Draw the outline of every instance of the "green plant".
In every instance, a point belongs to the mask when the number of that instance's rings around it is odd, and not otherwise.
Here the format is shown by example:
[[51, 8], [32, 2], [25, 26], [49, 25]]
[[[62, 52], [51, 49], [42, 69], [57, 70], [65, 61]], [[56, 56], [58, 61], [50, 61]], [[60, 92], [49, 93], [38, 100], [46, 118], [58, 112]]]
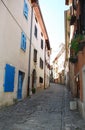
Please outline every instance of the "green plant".
[[32, 91], [33, 95], [36, 91], [36, 90], [33, 86]]
[[82, 39], [83, 41], [84, 36], [83, 38], [83, 35], [79, 34], [80, 35], [76, 35], [75, 38], [72, 39], [71, 43], [71, 47], [75, 52], [75, 54], [77, 54], [79, 50], [79, 43]]
[[71, 20], [71, 16], [69, 14], [67, 17], [68, 22], [69, 21]]
[[18, 100], [15, 98], [13, 100], [14, 103], [17, 103]]
[[76, 64], [74, 63], [78, 62], [78, 57], [76, 56], [72, 56], [69, 58], [69, 62]]

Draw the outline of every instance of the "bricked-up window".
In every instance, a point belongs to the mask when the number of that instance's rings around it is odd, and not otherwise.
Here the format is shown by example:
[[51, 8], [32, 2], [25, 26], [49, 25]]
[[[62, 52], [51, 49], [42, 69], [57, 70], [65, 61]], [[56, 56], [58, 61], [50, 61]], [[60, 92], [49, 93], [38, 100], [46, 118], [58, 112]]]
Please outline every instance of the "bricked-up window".
[[34, 49], [34, 62], [37, 62], [37, 51], [38, 50]]
[[43, 69], [43, 61], [40, 57], [40, 68]]
[[37, 39], [37, 28], [35, 24], [35, 27], [34, 34]]
[[41, 77], [39, 77], [39, 82], [42, 83], [43, 83], [43, 78]]
[[43, 49], [43, 40], [41, 38], [41, 49]]

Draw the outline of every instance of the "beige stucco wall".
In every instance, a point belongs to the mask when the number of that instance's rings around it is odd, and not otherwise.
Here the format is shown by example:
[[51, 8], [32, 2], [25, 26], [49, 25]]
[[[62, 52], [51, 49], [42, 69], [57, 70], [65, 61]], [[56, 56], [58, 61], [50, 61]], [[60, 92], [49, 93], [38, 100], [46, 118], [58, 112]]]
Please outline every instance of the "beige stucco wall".
[[[32, 46], [31, 55], [31, 69], [30, 67], [31, 71], [31, 75], [30, 84], [31, 82], [30, 87], [32, 87], [32, 72], [34, 68], [36, 71], [36, 88], [41, 87], [45, 86], [44, 85], [44, 54], [45, 44], [45, 40], [43, 36], [41, 36], [41, 31], [42, 33], [41, 28], [39, 24], [39, 22], [36, 22], [35, 17], [35, 12], [33, 12], [33, 22], [32, 29], [33, 27], [32, 32], [32, 44], [31, 48]], [[34, 48], [35, 49], [37, 50], [37, 62], [35, 66], [35, 63], [33, 61]], [[38, 31], [37, 35], [37, 39], [34, 34], [35, 24], [37, 28], [37, 33]], [[40, 57], [43, 61], [43, 69], [40, 68]], [[43, 79], [43, 83], [39, 83], [39, 77], [42, 77]], [[43, 49], [41, 49], [41, 39], [43, 39]]]
[[[45, 79], [45, 88], [49, 87], [50, 83], [50, 69], [49, 71], [50, 68], [48, 66], [47, 64], [45, 68], [46, 68], [45, 74], [46, 72]], [[46, 48], [46, 60], [49, 65], [50, 65], [50, 52], [48, 52], [48, 48]]]
[[[30, 38], [31, 12], [31, 8], [29, 3], [28, 0], [25, 1], [28, 3], [29, 12], [28, 13], [28, 19], [27, 21], [23, 14], [24, 0], [4, 0], [2, 1], [4, 2], [0, 1], [0, 106], [3, 105], [7, 105], [12, 104], [14, 99], [17, 99], [18, 81], [18, 74], [19, 70], [25, 73], [25, 77], [23, 82], [22, 93], [22, 98], [26, 97], [27, 95], [28, 78], [29, 56], [29, 50]], [[32, 86], [32, 73], [33, 69], [36, 69], [37, 74], [36, 81], [36, 87], [44, 87], [44, 71], [45, 63], [44, 59], [45, 47], [45, 38], [41, 36], [41, 31], [42, 33], [40, 26], [38, 22], [36, 23], [35, 17], [35, 13], [33, 13], [33, 23], [32, 27], [33, 27], [32, 31], [32, 35], [31, 56], [30, 75], [30, 89]], [[4, 88], [3, 83], [4, 85], [5, 66], [7, 64], [9, 64], [15, 67], [15, 73], [14, 88], [14, 92], [4, 92]], [[21, 34], [22, 30], [26, 34], [27, 40], [26, 47], [26, 51], [24, 52], [21, 48]], [[33, 57], [34, 49], [37, 49], [37, 64], [35, 65], [33, 61]], [[34, 28], [35, 24], [36, 24], [38, 31], [38, 35], [37, 39], [35, 38], [34, 33]], [[43, 69], [40, 68], [40, 57], [43, 61]], [[42, 77], [43, 79], [43, 84], [39, 83], [39, 77]], [[43, 49], [41, 49], [41, 37], [43, 40]], [[49, 69], [47, 68], [46, 68], [46, 74], [48, 77], [49, 73]], [[48, 80], [46, 80], [46, 81], [48, 85]], [[47, 56], [46, 58], [48, 58]]]
[[[23, 72], [25, 72], [25, 76], [23, 84], [22, 93], [22, 95], [23, 99], [26, 95], [27, 86], [28, 68], [28, 64], [29, 46], [29, 31], [30, 17], [28, 18], [28, 22], [25, 18], [23, 14], [23, 10], [24, 0], [13, 0], [9, 1], [3, 0], [4, 1], [4, 5], [0, 0], [0, 74], [0, 105], [9, 104], [13, 102], [13, 99], [17, 98], [17, 94], [18, 80], [18, 71], [21, 70]], [[9, 64], [15, 67], [15, 77], [14, 88], [14, 92], [10, 93], [4, 92], [4, 88], [3, 86], [4, 82], [5, 64]], [[23, 31], [25, 32], [27, 37], [26, 52], [23, 52], [20, 47], [21, 45], [21, 32]], [[30, 8], [29, 11], [30, 13]]]
[[[37, 90], [39, 88], [44, 88], [44, 80], [45, 80], [45, 81], [47, 87], [49, 82], [49, 78], [47, 80], [47, 77], [49, 77], [49, 69], [45, 66], [45, 56], [47, 61], [48, 61], [49, 64], [49, 57], [47, 55], [47, 50], [48, 52], [47, 47], [45, 52], [45, 46], [46, 45], [44, 35], [42, 37], [41, 32], [42, 32], [39, 22], [36, 22], [35, 18], [36, 16], [35, 17], [35, 12], [33, 12], [33, 17], [32, 32], [32, 44], [31, 48], [32, 46], [31, 55], [31, 69], [30, 67], [31, 71], [31, 76], [30, 83], [30, 87], [32, 87], [32, 73], [34, 68], [36, 71], [36, 86]], [[38, 50], [37, 51], [37, 62], [35, 66], [35, 63], [33, 61], [33, 57], [34, 49]], [[35, 25], [36, 25], [38, 33], [37, 34], [37, 39], [34, 34]], [[40, 57], [43, 61], [43, 69], [40, 68]], [[43, 79], [43, 83], [40, 83], [39, 81], [39, 77], [42, 77]], [[43, 39], [43, 49], [41, 49], [41, 39]], [[44, 73], [46, 73], [46, 75], [45, 79], [44, 78]]]
[[[26, 0], [26, 1], [28, 5], [28, 11], [29, 9], [28, 14], [28, 19], [27, 21], [23, 14], [24, 2], [24, 0], [17, 0], [19, 1], [15, 0], [10, 0], [12, 1], [8, 0], [3, 0], [5, 4], [9, 11], [10, 14], [11, 12], [11, 14], [16, 22], [17, 22], [18, 26], [20, 26], [21, 30], [25, 30], [24, 31], [27, 35], [29, 39], [30, 33], [30, 26], [31, 12], [31, 8], [29, 2], [28, 4], [28, 0]], [[7, 14], [5, 12], [4, 11], [5, 15]], [[6, 20], [6, 16], [5, 16], [5, 20]]]
[[[64, 66], [65, 56], [65, 51], [56, 59], [55, 60], [53, 63], [53, 69], [54, 73], [53, 71], [54, 78], [55, 80], [59, 78], [59, 73], [62, 73], [62, 70], [64, 70]], [[57, 72], [56, 70], [57, 68]]]

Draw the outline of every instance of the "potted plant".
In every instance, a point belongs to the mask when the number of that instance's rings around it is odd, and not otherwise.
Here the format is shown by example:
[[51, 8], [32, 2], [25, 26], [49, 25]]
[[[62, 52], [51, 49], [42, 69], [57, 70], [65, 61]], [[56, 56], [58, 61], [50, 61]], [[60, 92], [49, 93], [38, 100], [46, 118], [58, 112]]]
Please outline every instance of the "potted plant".
[[83, 40], [79, 42], [79, 51], [82, 51], [85, 46], [85, 40]]
[[71, 56], [69, 59], [70, 62], [75, 64], [78, 60], [78, 57], [76, 56]]
[[73, 38], [71, 42], [70, 53], [71, 57], [70, 55], [69, 61], [72, 63], [76, 63], [78, 60], [77, 54], [79, 51], [79, 43], [82, 39], [83, 41], [84, 36], [83, 38], [83, 35], [79, 34], [80, 35], [76, 35], [75, 38]]
[[75, 38], [72, 39], [71, 43], [71, 47], [75, 52], [75, 54], [77, 54], [79, 50], [79, 43], [82, 39], [83, 41], [84, 36], [83, 38], [83, 35], [79, 34], [80, 35], [76, 35]]
[[32, 93], [35, 94], [36, 92], [36, 88], [33, 87], [32, 89]]
[[72, 20], [71, 19], [71, 15], [68, 15], [67, 18], [68, 21]]

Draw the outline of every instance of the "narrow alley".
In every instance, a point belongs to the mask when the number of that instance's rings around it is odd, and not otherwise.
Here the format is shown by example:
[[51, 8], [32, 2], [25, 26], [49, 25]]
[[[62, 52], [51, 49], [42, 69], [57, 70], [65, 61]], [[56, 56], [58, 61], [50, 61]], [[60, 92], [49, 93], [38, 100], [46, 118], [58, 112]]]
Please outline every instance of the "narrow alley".
[[51, 83], [50, 88], [49, 88], [45, 90], [38, 92], [35, 94], [30, 97], [32, 98], [27, 98], [22, 101], [19, 102], [14, 105], [7, 107], [1, 108], [0, 111], [0, 130], [85, 130], [85, 121], [82, 119], [77, 110], [75, 111], [70, 111], [69, 106], [69, 102], [71, 98], [69, 93], [65, 87], [65, 86], [62, 85], [52, 84]]

